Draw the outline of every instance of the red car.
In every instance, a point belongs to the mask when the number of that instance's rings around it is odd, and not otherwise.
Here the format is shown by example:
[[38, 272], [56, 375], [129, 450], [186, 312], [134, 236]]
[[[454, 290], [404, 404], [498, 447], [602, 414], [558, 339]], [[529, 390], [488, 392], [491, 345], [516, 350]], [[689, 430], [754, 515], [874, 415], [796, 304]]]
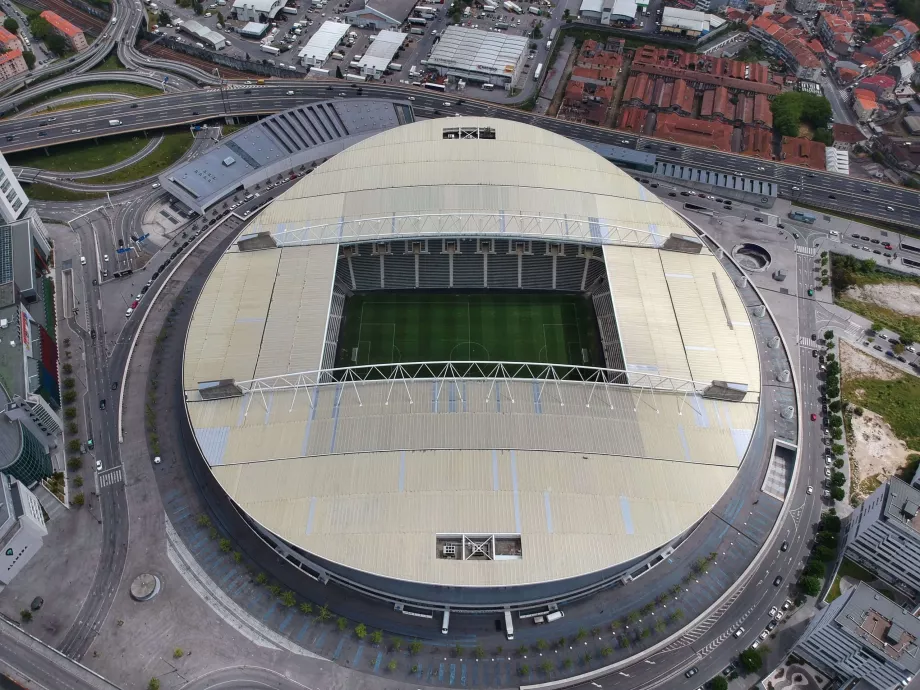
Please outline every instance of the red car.
[[817, 419], [817, 415], [814, 413], [813, 412], [810, 416], [812, 421], [816, 421]]
[[132, 309], [136, 309], [139, 303], [136, 299], [135, 301], [132, 302], [131, 307]]

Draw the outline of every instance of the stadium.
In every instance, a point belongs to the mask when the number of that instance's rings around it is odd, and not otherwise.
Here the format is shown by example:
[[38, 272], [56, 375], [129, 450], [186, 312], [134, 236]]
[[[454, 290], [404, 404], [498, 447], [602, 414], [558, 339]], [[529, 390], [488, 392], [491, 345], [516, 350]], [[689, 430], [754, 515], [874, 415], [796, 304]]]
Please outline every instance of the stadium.
[[214, 267], [198, 298], [186, 337], [182, 374], [188, 419], [202, 458], [217, 483], [257, 533], [294, 566], [321, 582], [334, 582], [421, 614], [447, 609], [479, 612], [553, 606], [649, 571], [687, 537], [732, 483], [745, 458], [759, 413], [761, 369], [749, 311], [721, 262], [720, 251], [699, 237], [686, 221], [621, 170], [584, 146], [534, 126], [496, 119], [461, 117], [412, 123], [371, 136], [321, 164], [252, 220]]

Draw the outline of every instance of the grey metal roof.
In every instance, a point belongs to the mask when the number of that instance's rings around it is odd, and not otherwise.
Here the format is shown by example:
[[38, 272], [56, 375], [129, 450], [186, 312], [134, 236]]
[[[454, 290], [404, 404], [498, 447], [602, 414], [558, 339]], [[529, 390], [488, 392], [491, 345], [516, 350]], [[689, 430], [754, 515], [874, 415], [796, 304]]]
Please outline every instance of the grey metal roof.
[[456, 26], [450, 26], [443, 33], [441, 39], [434, 47], [428, 61], [429, 65], [493, 75], [510, 76], [529, 43], [529, 38]]
[[164, 189], [198, 212], [208, 208], [236, 190], [254, 185], [276, 174], [313, 161], [329, 157], [373, 134], [413, 120], [408, 104], [386, 100], [353, 100], [327, 101], [306, 105], [271, 116], [227, 138], [218, 146], [201, 156], [161, 175], [159, 180]]
[[835, 622], [852, 636], [859, 639], [865, 645], [875, 650], [888, 661], [902, 667], [913, 674], [920, 672], [920, 620], [863, 582], [856, 589], [847, 601], [841, 612], [835, 617]]
[[920, 538], [920, 516], [918, 516], [918, 508], [920, 508], [920, 491], [896, 477], [891, 477], [888, 482], [888, 488], [884, 506], [884, 514], [887, 519], [910, 533], [911, 538], [915, 539]]
[[417, 0], [365, 0], [365, 2], [360, 3], [355, 7], [350, 9], [348, 15], [352, 15], [366, 8], [375, 10], [379, 13], [384, 15], [400, 23], [406, 20], [415, 4]]

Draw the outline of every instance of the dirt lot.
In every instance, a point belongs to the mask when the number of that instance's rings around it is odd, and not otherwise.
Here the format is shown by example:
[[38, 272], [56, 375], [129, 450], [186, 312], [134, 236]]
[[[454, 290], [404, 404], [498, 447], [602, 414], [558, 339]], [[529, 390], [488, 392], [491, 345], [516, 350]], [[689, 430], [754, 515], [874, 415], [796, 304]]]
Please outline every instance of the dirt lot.
[[885, 307], [908, 316], [920, 317], [920, 285], [903, 282], [872, 284], [861, 287], [857, 286], [851, 287], [845, 292], [844, 296]]
[[906, 464], [906, 458], [910, 453], [905, 443], [898, 439], [882, 417], [865, 409], [862, 416], [853, 415], [851, 420], [854, 442], [850, 450], [850, 458], [854, 468], [856, 483], [851, 492], [856, 497], [865, 498], [897, 470]]
[[878, 359], [859, 350], [842, 340], [839, 343], [839, 353], [842, 369], [846, 378], [872, 378], [882, 380], [895, 380], [901, 376], [900, 372], [882, 362]]

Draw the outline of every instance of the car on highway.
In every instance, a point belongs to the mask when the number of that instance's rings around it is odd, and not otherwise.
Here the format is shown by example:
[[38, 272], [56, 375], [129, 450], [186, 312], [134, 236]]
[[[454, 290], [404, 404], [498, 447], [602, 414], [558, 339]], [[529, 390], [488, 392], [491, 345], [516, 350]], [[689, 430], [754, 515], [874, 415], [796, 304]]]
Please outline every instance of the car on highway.
[[787, 551], [789, 547], [789, 545], [788, 541], [783, 541], [781, 545], [780, 550], [783, 552]]
[[126, 318], [130, 318], [134, 311], [134, 309], [129, 307], [128, 309], [127, 309], [125, 314]]
[[734, 638], [738, 638], [745, 633], [745, 628], [743, 627], [739, 627], [733, 634]]
[[79, 129], [71, 129], [72, 133], [80, 133], [81, 130]]
[[812, 495], [814, 490], [812, 486], [808, 486], [807, 489], [806, 493], [809, 495]]
[[101, 460], [96, 460], [95, 466], [97, 472], [101, 472], [103, 469], [103, 464]]
[[810, 417], [812, 422], [817, 420], [817, 416], [815, 413], [811, 413]]
[[285, 95], [290, 96], [296, 95], [294, 94], [296, 93], [292, 90], [288, 90]]
[[101, 411], [106, 409], [106, 399], [100, 399], [99, 403], [99, 407]]
[[87, 263], [85, 256], [81, 256], [80, 259], [80, 264], [82, 265], [86, 265]]
[[157, 182], [158, 183], [153, 183], [152, 187], [153, 189], [157, 189], [161, 187], [161, 184]]
[[452, 105], [451, 102], [445, 102], [447, 101], [443, 102], [443, 105], [449, 107]]
[[111, 390], [115, 391], [116, 390], [118, 389], [119, 383], [118, 381], [113, 381], [111, 385]]
[[686, 678], [690, 678], [698, 673], [699, 669], [697, 669], [699, 668], [694, 666], [685, 672], [685, 676]]
[[781, 575], [777, 575], [773, 582], [773, 585], [778, 587], [779, 586], [780, 586], [783, 580], [783, 578]]
[[103, 262], [109, 262], [109, 256], [108, 254], [104, 254], [103, 260], [105, 261]]
[[891, 206], [885, 206], [886, 210], [890, 212], [894, 212], [894, 208]]

